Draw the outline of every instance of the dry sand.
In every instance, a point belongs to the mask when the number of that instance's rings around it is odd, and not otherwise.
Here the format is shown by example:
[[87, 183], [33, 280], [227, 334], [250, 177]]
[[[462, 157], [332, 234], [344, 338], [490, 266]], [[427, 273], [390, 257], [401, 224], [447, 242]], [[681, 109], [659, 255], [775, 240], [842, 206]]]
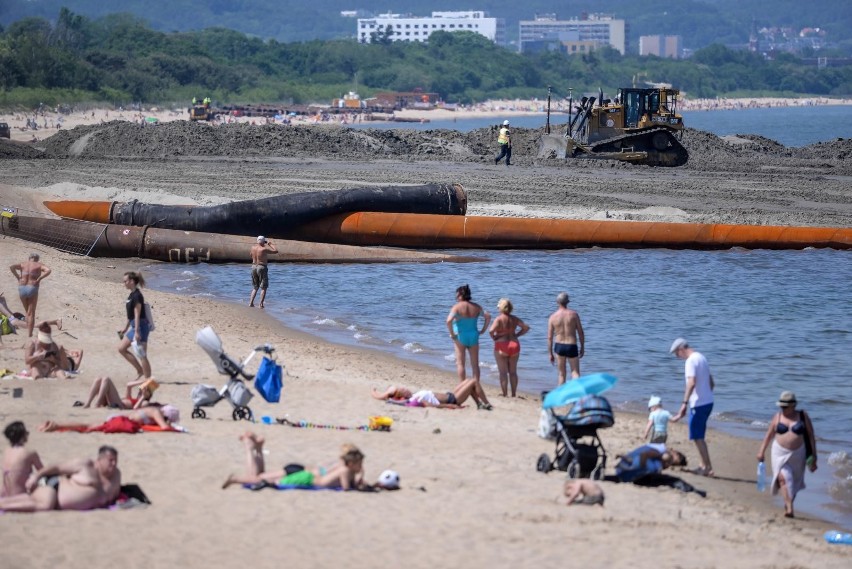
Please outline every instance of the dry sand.
[[[179, 405], [190, 434], [90, 435], [33, 433], [30, 443], [48, 463], [92, 454], [104, 442], [118, 447], [124, 480], [140, 484], [154, 503], [145, 510], [0, 515], [3, 568], [149, 566], [323, 566], [377, 567], [600, 565], [615, 567], [844, 567], [852, 560], [852, 550], [823, 542], [824, 523], [806, 516], [791, 520], [754, 488], [755, 443], [714, 432], [709, 437], [718, 479], [675, 473], [709, 494], [706, 498], [673, 490], [604, 483], [606, 507], [566, 507], [560, 496], [564, 475], [534, 471], [539, 453], [553, 453], [553, 443], [535, 436], [540, 406], [534, 396], [505, 401], [488, 385], [496, 410], [427, 410], [389, 406], [369, 398], [369, 388], [394, 384], [450, 390], [455, 383], [453, 374], [360, 349], [329, 344], [286, 328], [257, 309], [147, 290], [158, 316], [149, 347], [155, 376], [164, 384], [155, 397]], [[791, 157], [759, 139], [762, 173], [745, 167], [750, 158], [718, 138], [695, 134], [711, 151], [731, 156], [732, 168], [660, 169], [540, 164], [529, 158], [512, 168], [488, 166], [488, 140], [478, 156], [471, 139], [461, 135], [364, 134], [363, 158], [354, 157], [347, 133], [334, 129], [314, 132], [234, 129], [213, 139], [198, 126], [176, 123], [134, 133], [121, 125], [96, 126], [41, 144], [52, 157], [4, 158], [0, 204], [43, 211], [40, 200], [48, 196], [208, 203], [288, 192], [393, 183], [460, 182], [469, 189], [472, 212], [580, 217], [616, 212], [628, 218], [738, 219], [848, 226], [852, 216], [849, 190], [847, 145], [834, 148], [836, 157]], [[36, 245], [3, 238], [0, 249], [7, 264], [22, 260], [34, 249], [54, 272], [42, 285], [39, 317], [64, 317], [64, 331], [55, 336], [65, 346], [87, 350], [80, 375], [71, 381], [0, 381], [1, 423], [22, 419], [32, 429], [46, 419], [100, 422], [108, 412], [71, 407], [98, 375], [111, 375], [122, 386], [134, 373], [115, 351], [115, 332], [124, 322], [122, 272], [140, 267], [135, 261], [78, 258]], [[270, 415], [322, 424], [362, 426], [372, 414], [394, 418], [392, 433], [294, 428], [232, 421], [227, 403], [209, 409], [210, 420], [190, 420], [190, 389], [199, 382], [222, 385], [210, 359], [194, 342], [195, 331], [208, 323], [217, 329], [229, 354], [243, 355], [259, 342], [275, 343], [288, 366], [281, 405], [251, 402], [257, 416]], [[248, 427], [266, 435], [269, 465], [297, 462], [320, 465], [334, 460], [341, 444], [351, 440], [364, 450], [369, 479], [388, 467], [400, 472], [404, 489], [380, 494], [219, 490], [226, 474], [242, 470], [244, 455], [237, 436]], [[636, 447], [646, 419], [619, 413], [614, 427], [600, 432], [613, 464], [615, 454]], [[0, 367], [22, 369], [22, 336], [5, 336], [0, 347]], [[682, 425], [675, 425], [670, 443], [698, 462]], [[12, 276], [0, 272], [0, 287], [14, 309], [20, 309]], [[420, 148], [418, 154], [386, 151], [397, 147]], [[75, 142], [82, 158], [63, 157]], [[12, 387], [23, 387], [22, 398], [11, 398]], [[298, 147], [282, 149], [289, 136]], [[266, 140], [272, 151], [256, 150]]]

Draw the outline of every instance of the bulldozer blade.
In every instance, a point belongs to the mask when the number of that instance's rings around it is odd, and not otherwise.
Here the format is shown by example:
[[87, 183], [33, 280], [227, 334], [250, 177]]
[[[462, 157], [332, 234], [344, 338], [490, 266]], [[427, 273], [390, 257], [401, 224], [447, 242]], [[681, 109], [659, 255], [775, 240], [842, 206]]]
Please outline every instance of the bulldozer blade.
[[539, 140], [539, 145], [538, 158], [553, 158], [566, 159], [568, 154], [568, 143], [569, 139], [561, 135], [545, 134]]

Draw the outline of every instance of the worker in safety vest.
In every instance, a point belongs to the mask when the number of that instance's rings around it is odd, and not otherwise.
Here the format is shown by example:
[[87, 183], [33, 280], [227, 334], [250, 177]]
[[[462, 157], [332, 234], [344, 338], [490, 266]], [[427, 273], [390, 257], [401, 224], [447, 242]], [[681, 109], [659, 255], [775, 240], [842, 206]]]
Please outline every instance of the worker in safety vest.
[[504, 120], [499, 131], [498, 140], [498, 144], [500, 148], [500, 152], [495, 159], [495, 165], [499, 163], [504, 156], [506, 160], [506, 166], [510, 166], [511, 162], [512, 146], [510, 133], [508, 128], [509, 124], [509, 120]]

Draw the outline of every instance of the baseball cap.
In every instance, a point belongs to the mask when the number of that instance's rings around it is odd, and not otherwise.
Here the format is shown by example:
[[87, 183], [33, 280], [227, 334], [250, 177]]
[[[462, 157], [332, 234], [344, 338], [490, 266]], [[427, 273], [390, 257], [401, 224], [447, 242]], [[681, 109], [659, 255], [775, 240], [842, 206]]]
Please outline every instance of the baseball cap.
[[261, 235], [257, 237], [257, 241], [260, 243], [264, 243], [266, 240], [267, 239], [263, 236]]
[[674, 353], [680, 348], [684, 347], [688, 345], [686, 340], [683, 338], [676, 338], [672, 344], [670, 349], [670, 353]]
[[661, 398], [658, 396], [651, 396], [649, 399], [648, 403], [648, 407], [650, 408], [656, 406], [661, 405]]
[[378, 482], [380, 486], [386, 489], [393, 490], [400, 488], [400, 479], [399, 475], [396, 471], [390, 470], [385, 470], [379, 475]]
[[503, 123], [504, 126], [508, 126], [510, 124], [509, 121], [510, 120], [504, 120]]

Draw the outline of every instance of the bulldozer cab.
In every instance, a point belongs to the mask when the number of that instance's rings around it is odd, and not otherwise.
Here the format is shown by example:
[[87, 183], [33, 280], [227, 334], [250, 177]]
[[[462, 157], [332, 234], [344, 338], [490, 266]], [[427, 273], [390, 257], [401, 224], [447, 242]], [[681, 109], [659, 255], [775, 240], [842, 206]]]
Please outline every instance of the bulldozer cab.
[[678, 90], [663, 88], [640, 89], [634, 88], [621, 88], [618, 94], [618, 100], [624, 108], [624, 119], [623, 128], [645, 128], [654, 126], [665, 125], [676, 130], [682, 130], [683, 126], [682, 117], [676, 114]]

